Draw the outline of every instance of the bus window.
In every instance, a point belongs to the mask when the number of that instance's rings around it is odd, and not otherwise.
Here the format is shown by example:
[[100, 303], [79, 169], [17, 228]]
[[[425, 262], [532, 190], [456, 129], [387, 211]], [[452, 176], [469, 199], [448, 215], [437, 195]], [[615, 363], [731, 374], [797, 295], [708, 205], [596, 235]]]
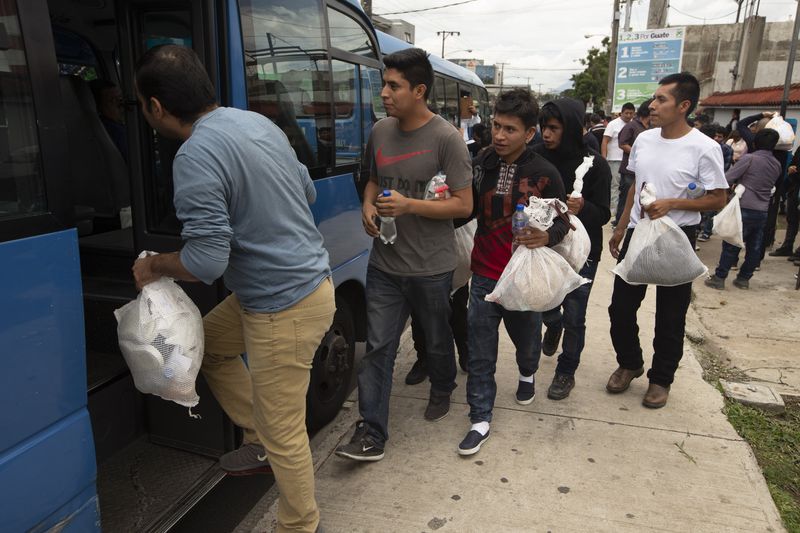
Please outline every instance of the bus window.
[[333, 161], [332, 129], [334, 125], [331, 108], [330, 93], [331, 76], [328, 67], [327, 55], [322, 38], [322, 17], [317, 2], [309, 0], [244, 0], [241, 5], [241, 14], [244, 42], [248, 100], [249, 109], [267, 116], [281, 128], [289, 139], [300, 161], [308, 167], [312, 177], [322, 177]]
[[380, 93], [382, 89], [382, 78], [381, 71], [377, 68], [361, 66], [361, 95], [363, 131], [363, 143], [365, 148], [374, 123], [387, 116]]
[[443, 80], [446, 94], [446, 99], [445, 106], [439, 109], [439, 113], [452, 124], [458, 127], [460, 123], [460, 119], [457, 81], [447, 78]]
[[330, 37], [331, 47], [340, 49], [354, 54], [377, 59], [377, 55], [366, 31], [360, 24], [350, 17], [329, 7], [327, 11], [330, 31]]
[[444, 117], [445, 117], [446, 98], [443, 78], [439, 76], [434, 76], [434, 89], [429, 97], [429, 102], [434, 102], [431, 106], [432, 111]]
[[45, 209], [45, 196], [31, 84], [28, 71], [26, 55], [22, 42], [15, 1], [0, 0], [0, 10], [3, 14], [0, 23], [8, 37], [7, 46], [0, 50], [0, 220], [26, 214], [42, 213]]
[[332, 63], [335, 122], [336, 166], [358, 163], [361, 159], [362, 133], [360, 114], [361, 110], [358, 105], [356, 86], [358, 75], [358, 66], [333, 59]]

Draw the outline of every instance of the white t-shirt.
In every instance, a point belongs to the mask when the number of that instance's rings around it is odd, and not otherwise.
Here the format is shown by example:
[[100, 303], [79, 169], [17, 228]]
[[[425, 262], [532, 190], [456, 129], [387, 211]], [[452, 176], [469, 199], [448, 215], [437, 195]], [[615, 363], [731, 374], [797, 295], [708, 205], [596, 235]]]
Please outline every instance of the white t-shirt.
[[607, 147], [607, 161], [621, 161], [623, 158], [623, 152], [618, 143], [619, 134], [623, 128], [627, 123], [621, 118], [619, 117], [608, 123], [603, 136], [610, 137]]
[[[689, 133], [677, 139], [666, 139], [661, 136], [661, 127], [642, 132], [636, 139], [632, 148], [628, 164], [628, 170], [635, 173], [636, 177], [634, 201], [630, 216], [629, 228], [634, 227], [640, 218], [641, 208], [639, 194], [645, 182], [654, 185], [658, 199], [669, 199], [674, 198], [689, 199], [687, 186], [693, 182], [699, 183], [708, 191], [715, 189], [728, 189], [728, 184], [725, 177], [722, 152], [719, 144], [693, 127]], [[678, 226], [689, 226], [699, 224], [701, 220], [701, 214], [695, 211], [671, 210], [668, 215]]]

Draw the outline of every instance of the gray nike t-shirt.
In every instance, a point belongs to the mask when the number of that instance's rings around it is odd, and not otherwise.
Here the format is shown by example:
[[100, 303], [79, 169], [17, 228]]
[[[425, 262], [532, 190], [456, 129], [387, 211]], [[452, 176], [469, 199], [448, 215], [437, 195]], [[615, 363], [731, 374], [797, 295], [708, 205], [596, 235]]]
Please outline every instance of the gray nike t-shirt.
[[[459, 131], [440, 116], [436, 115], [422, 127], [410, 132], [400, 130], [397, 119], [390, 117], [376, 123], [371, 133], [367, 147], [366, 168], [370, 168], [370, 179], [384, 189], [395, 190], [409, 198], [423, 199], [427, 183], [441, 170], [447, 177], [447, 184], [452, 192], [471, 186], [472, 176], [471, 163], [468, 150]], [[395, 217], [398, 235], [394, 244], [386, 245], [377, 237], [373, 242], [370, 265], [386, 273], [404, 276], [429, 276], [452, 271], [456, 265], [453, 223], [451, 219], [433, 219], [410, 214]]]

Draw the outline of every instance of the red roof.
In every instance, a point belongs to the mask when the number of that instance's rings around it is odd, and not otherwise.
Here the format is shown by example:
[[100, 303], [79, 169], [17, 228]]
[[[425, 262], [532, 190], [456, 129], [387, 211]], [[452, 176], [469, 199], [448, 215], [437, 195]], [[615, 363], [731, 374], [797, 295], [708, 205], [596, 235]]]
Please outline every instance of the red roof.
[[[752, 107], [779, 106], [783, 95], [783, 85], [778, 86], [766, 87], [726, 92], [717, 92], [707, 97], [700, 102], [700, 106], [705, 107]], [[800, 105], [800, 83], [791, 84], [788, 101], [789, 105]]]

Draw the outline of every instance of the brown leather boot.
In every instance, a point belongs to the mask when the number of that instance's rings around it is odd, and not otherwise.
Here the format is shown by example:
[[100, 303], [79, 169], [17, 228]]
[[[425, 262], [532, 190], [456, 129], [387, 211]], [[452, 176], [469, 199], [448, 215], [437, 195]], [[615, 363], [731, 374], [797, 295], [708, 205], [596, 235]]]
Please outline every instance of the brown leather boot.
[[661, 386], [653, 383], [650, 383], [647, 391], [643, 399], [643, 405], [648, 408], [657, 409], [665, 406], [667, 402], [670, 388]]
[[606, 386], [607, 391], [613, 393], [620, 393], [626, 391], [629, 387], [632, 380], [640, 376], [644, 373], [644, 369], [640, 368], [636, 370], [630, 370], [619, 367], [610, 377]]

